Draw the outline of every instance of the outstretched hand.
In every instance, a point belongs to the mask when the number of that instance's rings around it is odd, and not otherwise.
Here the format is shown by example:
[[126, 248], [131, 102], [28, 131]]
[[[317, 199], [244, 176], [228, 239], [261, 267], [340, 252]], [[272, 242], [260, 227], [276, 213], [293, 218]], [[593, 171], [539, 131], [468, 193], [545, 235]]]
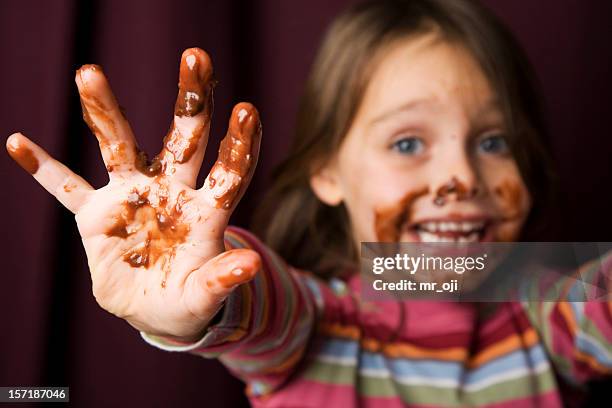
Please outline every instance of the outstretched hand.
[[196, 189], [196, 182], [207, 144], [213, 104], [212, 61], [202, 49], [192, 48], [183, 53], [180, 66], [179, 91], [172, 124], [159, 154], [151, 161], [140, 150], [127, 120], [120, 108], [100, 67], [88, 64], [78, 70], [75, 78], [81, 99], [84, 119], [97, 138], [110, 181], [107, 185], [97, 190], [20, 133], [12, 134], [7, 141], [8, 153], [64, 206], [74, 213], [86, 253], [91, 274], [93, 294], [100, 306], [144, 332], [190, 341], [198, 338], [230, 292], [238, 285], [251, 279], [260, 268], [261, 262], [258, 253], [245, 249], [225, 251], [223, 237], [230, 215], [247, 187], [256, 165], [261, 137], [261, 126], [257, 110], [249, 103], [239, 103], [233, 109], [227, 134], [221, 143], [218, 158], [201, 188]]

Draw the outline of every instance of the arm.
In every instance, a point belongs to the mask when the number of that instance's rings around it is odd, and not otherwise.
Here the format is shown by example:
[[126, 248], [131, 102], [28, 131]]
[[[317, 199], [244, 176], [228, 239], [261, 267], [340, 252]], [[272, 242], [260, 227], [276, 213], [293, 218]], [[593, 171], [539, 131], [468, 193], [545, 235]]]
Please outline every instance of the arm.
[[305, 273], [292, 268], [251, 234], [238, 228], [227, 228], [225, 236], [227, 249], [246, 248], [257, 251], [262, 259], [262, 269], [253, 280], [239, 287], [227, 298], [219, 321], [208, 328], [207, 332], [199, 341], [190, 344], [141, 333], [148, 343], [168, 351], [185, 351], [205, 357], [218, 357], [231, 372], [249, 384], [249, 394], [259, 395], [268, 393], [282, 385], [298, 365], [305, 353], [318, 316], [323, 309], [321, 291], [328, 291], [323, 284]]
[[[558, 373], [571, 384], [582, 384], [587, 381], [612, 375], [612, 301], [576, 301], [576, 296], [582, 296], [585, 290], [597, 290], [597, 287], [605, 287], [607, 299], [612, 288], [610, 284], [612, 276], [612, 253], [608, 253], [601, 258], [587, 263], [577, 271], [577, 277], [564, 280], [561, 299], [555, 302], [531, 302], [525, 304], [528, 315], [539, 332]], [[595, 298], [595, 294], [589, 292], [588, 298]], [[600, 283], [600, 285], [588, 285], [588, 283]]]

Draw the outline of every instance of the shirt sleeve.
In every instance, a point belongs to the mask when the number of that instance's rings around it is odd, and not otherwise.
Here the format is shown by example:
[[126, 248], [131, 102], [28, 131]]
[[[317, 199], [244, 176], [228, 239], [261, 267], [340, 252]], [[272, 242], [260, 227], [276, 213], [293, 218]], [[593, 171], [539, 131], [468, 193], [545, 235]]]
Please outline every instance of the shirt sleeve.
[[247, 393], [251, 395], [260, 395], [269, 393], [285, 382], [303, 357], [318, 316], [323, 308], [322, 291], [328, 291], [323, 283], [308, 273], [291, 268], [277, 255], [247, 231], [234, 227], [226, 229], [225, 238], [227, 249], [248, 248], [257, 251], [262, 259], [262, 269], [253, 280], [236, 288], [225, 301], [219, 321], [208, 328], [204, 336], [194, 344], [186, 344], [140, 332], [146, 342], [163, 350], [187, 352], [210, 358], [218, 358], [235, 375], [248, 384]]
[[[550, 357], [559, 375], [572, 385], [581, 385], [588, 381], [612, 375], [612, 302], [610, 302], [610, 293], [612, 289], [612, 251], [599, 258], [591, 261], [579, 268], [575, 276], [559, 281], [553, 290], [561, 294], [558, 301], [541, 301], [523, 303], [534, 326], [538, 329]], [[586, 299], [602, 299], [584, 301]]]

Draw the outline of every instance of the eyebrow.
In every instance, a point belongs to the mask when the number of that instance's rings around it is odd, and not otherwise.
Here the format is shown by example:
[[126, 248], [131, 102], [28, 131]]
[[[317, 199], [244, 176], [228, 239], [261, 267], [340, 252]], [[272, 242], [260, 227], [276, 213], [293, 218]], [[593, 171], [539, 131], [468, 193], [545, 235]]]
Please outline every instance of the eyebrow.
[[[422, 98], [409, 101], [397, 107], [387, 110], [370, 121], [369, 126], [370, 126], [383, 121], [401, 112], [408, 111], [430, 106], [435, 102], [429, 98]], [[501, 111], [501, 105], [499, 99], [493, 98], [486, 102], [484, 106], [478, 114], [481, 115], [495, 111]]]
[[431, 105], [433, 101], [427, 98], [422, 99], [417, 99], [409, 101], [397, 107], [395, 107], [384, 112], [372, 119], [369, 124], [371, 126], [375, 124], [383, 121], [401, 112], [413, 110]]

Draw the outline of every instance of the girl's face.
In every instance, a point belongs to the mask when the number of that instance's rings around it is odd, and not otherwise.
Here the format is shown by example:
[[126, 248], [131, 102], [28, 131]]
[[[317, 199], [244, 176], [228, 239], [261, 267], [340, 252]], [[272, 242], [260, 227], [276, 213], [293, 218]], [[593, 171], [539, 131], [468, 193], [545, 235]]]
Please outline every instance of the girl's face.
[[495, 94], [477, 63], [466, 50], [430, 34], [400, 41], [390, 48], [381, 60], [372, 76], [354, 121], [337, 154], [326, 167], [311, 177], [311, 186], [321, 201], [331, 205], [344, 203], [350, 215], [355, 241], [399, 241], [410, 242], [461, 241], [513, 241], [517, 239], [531, 206], [530, 196], [504, 138], [504, 118]]

